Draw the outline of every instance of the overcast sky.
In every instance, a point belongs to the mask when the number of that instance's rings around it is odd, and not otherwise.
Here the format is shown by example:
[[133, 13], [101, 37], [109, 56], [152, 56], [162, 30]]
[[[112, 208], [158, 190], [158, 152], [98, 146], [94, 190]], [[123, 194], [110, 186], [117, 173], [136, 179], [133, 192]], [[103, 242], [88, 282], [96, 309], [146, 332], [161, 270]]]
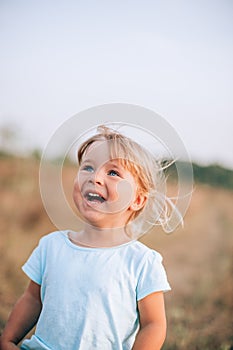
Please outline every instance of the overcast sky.
[[229, 0], [152, 0], [92, 1], [66, 0], [60, 1], [0, 0], [0, 127], [10, 125], [14, 127], [22, 144], [27, 144], [43, 148], [59, 125], [78, 112], [96, 105], [115, 102], [121, 102], [140, 105], [153, 110], [167, 120], [176, 130], [185, 144], [193, 160], [203, 164], [218, 163], [233, 169], [233, 65], [233, 2]]

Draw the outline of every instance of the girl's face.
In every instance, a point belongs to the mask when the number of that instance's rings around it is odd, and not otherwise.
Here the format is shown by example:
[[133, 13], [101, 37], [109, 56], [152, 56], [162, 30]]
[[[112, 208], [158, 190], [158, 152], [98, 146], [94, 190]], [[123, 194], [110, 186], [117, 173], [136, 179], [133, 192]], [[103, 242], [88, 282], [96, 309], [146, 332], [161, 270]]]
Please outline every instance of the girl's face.
[[124, 168], [119, 159], [111, 160], [108, 141], [104, 140], [102, 141], [97, 141], [91, 144], [83, 156], [81, 164], [76, 178], [74, 183], [73, 198], [77, 208], [84, 219], [91, 224], [95, 226], [106, 228], [120, 227], [125, 226], [129, 218], [134, 211], [140, 209], [144, 204], [145, 200], [144, 196], [138, 194], [138, 185], [132, 173]]

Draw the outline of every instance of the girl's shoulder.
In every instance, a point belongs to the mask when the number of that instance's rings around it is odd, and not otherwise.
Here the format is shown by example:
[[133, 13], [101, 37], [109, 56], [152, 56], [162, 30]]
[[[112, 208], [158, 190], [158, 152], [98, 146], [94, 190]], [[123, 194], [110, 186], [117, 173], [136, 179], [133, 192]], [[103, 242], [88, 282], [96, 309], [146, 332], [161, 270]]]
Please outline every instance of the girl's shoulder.
[[139, 241], [135, 241], [134, 244], [134, 248], [139, 251], [145, 254], [153, 255], [154, 256], [161, 257], [161, 254], [157, 251], [152, 248], [151, 248], [147, 246], [141, 242]]
[[134, 241], [129, 247], [131, 251], [131, 253], [136, 259], [141, 261], [142, 262], [151, 261], [151, 262], [155, 261], [159, 263], [161, 263], [163, 259], [162, 255], [157, 251], [147, 246], [139, 241]]
[[48, 233], [42, 236], [39, 241], [38, 245], [41, 246], [47, 246], [51, 244], [54, 245], [59, 245], [63, 240], [64, 242], [65, 232], [66, 231], [55, 231]]

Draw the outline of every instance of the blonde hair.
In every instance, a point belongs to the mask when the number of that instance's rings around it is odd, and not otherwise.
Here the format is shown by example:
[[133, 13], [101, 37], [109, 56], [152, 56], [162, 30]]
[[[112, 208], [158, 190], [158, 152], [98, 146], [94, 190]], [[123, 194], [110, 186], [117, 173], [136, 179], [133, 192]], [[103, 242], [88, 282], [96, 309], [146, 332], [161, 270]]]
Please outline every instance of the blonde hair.
[[83, 156], [91, 144], [97, 141], [105, 140], [109, 142], [110, 152], [112, 159], [119, 159], [124, 167], [131, 172], [137, 182], [140, 194], [146, 195], [147, 199], [146, 204], [139, 210], [134, 212], [127, 222], [127, 226], [130, 226], [130, 235], [135, 238], [142, 234], [142, 231], [148, 230], [148, 226], [161, 225], [166, 232], [171, 232], [169, 224], [170, 209], [175, 209], [175, 207], [171, 200], [164, 195], [166, 182], [163, 169], [162, 161], [158, 161], [148, 150], [130, 138], [104, 125], [100, 125], [97, 129], [97, 133], [84, 142], [79, 148], [78, 153], [78, 158], [79, 164], [81, 164]]

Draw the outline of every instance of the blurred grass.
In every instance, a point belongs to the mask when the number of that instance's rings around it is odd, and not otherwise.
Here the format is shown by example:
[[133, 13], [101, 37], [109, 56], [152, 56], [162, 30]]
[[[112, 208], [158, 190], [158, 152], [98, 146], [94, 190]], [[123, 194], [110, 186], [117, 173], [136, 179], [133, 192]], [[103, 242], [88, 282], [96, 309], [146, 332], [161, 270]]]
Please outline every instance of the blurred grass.
[[[232, 332], [233, 326], [232, 320], [233, 308], [233, 259], [232, 255], [233, 237], [233, 192], [226, 189], [197, 184], [194, 191], [190, 207], [186, 215], [184, 228], [176, 230], [172, 235], [166, 235], [159, 229], [154, 230], [140, 239], [145, 243], [160, 252], [164, 258], [164, 262], [173, 291], [165, 294], [167, 312], [168, 330], [164, 350], [174, 350], [195, 349], [208, 350], [212, 349], [229, 350], [233, 344]], [[38, 183], [38, 176], [39, 160], [35, 158], [30, 159], [5, 157], [0, 160], [0, 193], [1, 197], [0, 206], [0, 254], [1, 258], [0, 271], [0, 333], [3, 328], [9, 313], [18, 297], [20, 296], [28, 282], [27, 277], [21, 272], [21, 267], [37, 243], [41, 236], [56, 229], [49, 220], [41, 202]], [[72, 186], [72, 180], [77, 170], [70, 164], [67, 164], [64, 170], [63, 181], [65, 188], [65, 193], [70, 194]]]

